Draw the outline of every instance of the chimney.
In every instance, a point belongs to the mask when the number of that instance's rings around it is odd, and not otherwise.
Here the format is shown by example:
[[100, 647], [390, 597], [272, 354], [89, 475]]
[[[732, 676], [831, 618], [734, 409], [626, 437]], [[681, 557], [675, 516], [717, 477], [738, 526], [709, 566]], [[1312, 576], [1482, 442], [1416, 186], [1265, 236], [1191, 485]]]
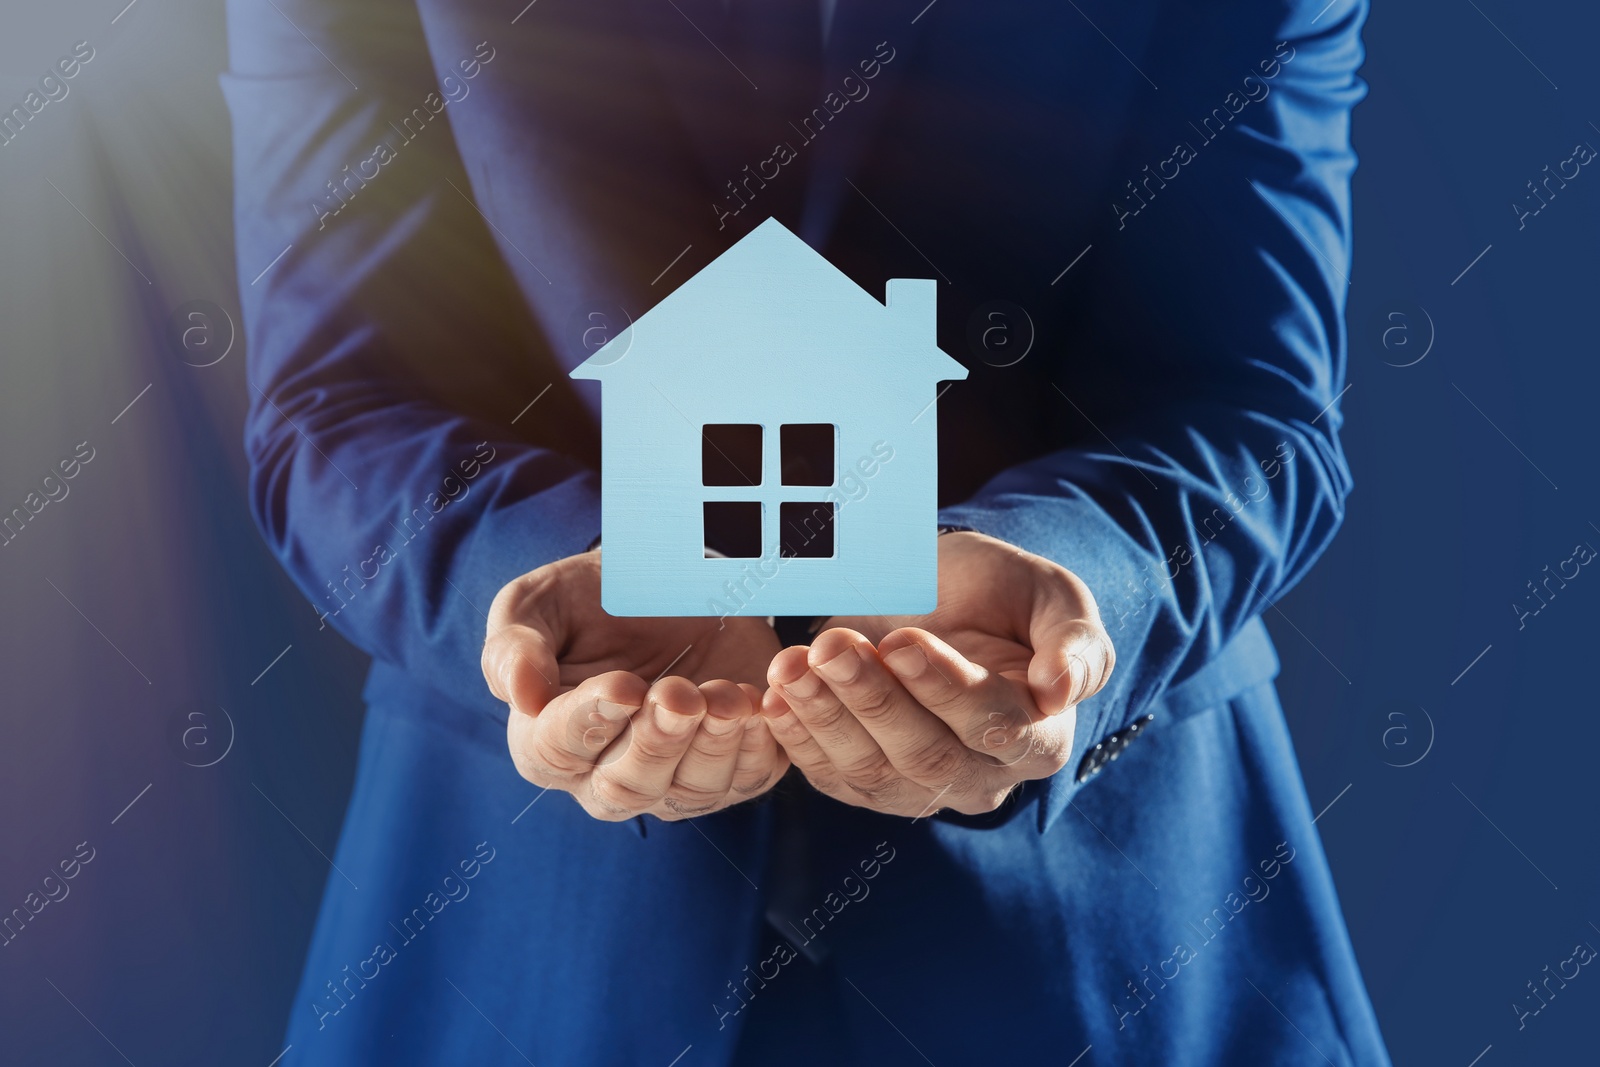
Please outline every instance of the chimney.
[[901, 335], [911, 341], [932, 349], [937, 345], [936, 282], [931, 279], [912, 279], [896, 278], [888, 280], [886, 304], [892, 317], [902, 331]]

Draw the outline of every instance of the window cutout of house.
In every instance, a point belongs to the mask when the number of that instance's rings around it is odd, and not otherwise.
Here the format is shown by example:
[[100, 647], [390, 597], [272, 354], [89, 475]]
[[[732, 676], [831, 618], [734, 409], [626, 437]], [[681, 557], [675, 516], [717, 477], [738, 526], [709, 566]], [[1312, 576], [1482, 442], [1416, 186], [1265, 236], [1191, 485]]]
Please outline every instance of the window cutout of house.
[[788, 558], [829, 558], [835, 556], [835, 505], [831, 502], [819, 501], [815, 502], [784, 502], [780, 504], [780, 556]]
[[703, 504], [703, 540], [706, 558], [714, 558], [714, 553], [733, 558], [759, 558], [762, 553], [762, 531], [763, 505], [758, 501], [708, 501]]
[[831, 424], [785, 424], [780, 427], [781, 480], [783, 485], [831, 486], [835, 479], [835, 459], [834, 454], [835, 426]]
[[762, 427], [758, 424], [705, 424], [702, 429], [702, 484], [706, 486], [759, 486], [762, 480]]

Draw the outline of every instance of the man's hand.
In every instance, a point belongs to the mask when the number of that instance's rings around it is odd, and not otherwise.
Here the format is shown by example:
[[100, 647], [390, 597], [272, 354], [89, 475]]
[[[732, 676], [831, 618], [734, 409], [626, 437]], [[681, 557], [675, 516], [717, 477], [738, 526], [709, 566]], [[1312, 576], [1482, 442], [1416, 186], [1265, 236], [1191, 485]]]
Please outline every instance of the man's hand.
[[599, 552], [589, 552], [538, 568], [503, 587], [491, 608], [481, 667], [492, 693], [509, 704], [508, 743], [517, 771], [534, 784], [571, 793], [591, 816], [620, 821], [646, 812], [670, 820], [712, 812], [757, 795], [779, 780], [789, 763], [758, 712], [766, 670], [781, 644], [765, 620], [748, 618], [616, 618], [601, 609]]
[[1114, 665], [1114, 652], [1088, 588], [1059, 565], [980, 534], [961, 532], [939, 538], [939, 607], [923, 617], [835, 618], [812, 646], [786, 648], [772, 661], [763, 709], [779, 741], [815, 788], [845, 803], [918, 818], [945, 806], [968, 815], [992, 811], [1022, 781], [1048, 777], [1063, 767], [1071, 752], [1077, 704], [1102, 689]]

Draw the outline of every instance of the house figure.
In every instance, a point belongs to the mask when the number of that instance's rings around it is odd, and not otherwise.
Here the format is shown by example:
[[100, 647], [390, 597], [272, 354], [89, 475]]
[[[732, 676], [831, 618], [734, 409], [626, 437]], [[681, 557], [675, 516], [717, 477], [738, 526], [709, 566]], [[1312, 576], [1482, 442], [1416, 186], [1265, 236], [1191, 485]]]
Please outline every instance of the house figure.
[[935, 281], [891, 278], [881, 304], [774, 219], [768, 219], [576, 368], [572, 378], [602, 380], [602, 606], [616, 616], [918, 614], [933, 611], [937, 600], [937, 382], [966, 378], [966, 368], [936, 347]]

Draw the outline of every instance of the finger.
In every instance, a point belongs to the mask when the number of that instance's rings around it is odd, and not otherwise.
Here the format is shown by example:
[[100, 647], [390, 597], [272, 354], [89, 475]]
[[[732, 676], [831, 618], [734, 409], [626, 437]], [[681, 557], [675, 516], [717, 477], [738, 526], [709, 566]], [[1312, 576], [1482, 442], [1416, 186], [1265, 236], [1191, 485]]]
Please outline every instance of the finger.
[[637, 675], [623, 671], [612, 671], [586, 680], [572, 690], [552, 700], [532, 723], [531, 747], [524, 755], [565, 780], [588, 775], [607, 747], [625, 731], [630, 720], [643, 704], [648, 687]]
[[842, 783], [839, 772], [776, 687], [764, 694], [761, 711], [772, 737], [782, 748], [787, 757], [817, 789], [830, 795], [838, 795], [841, 790], [847, 791]]
[[629, 719], [626, 731], [606, 748], [589, 777], [588, 799], [601, 811], [617, 816], [645, 811], [656, 805], [670, 788], [677, 765], [689, 746], [705, 712], [705, 701], [699, 690], [687, 680], [676, 676], [662, 679], [650, 687], [640, 711]]
[[490, 689], [500, 699], [529, 714], [537, 714], [559, 691], [557, 652], [565, 643], [561, 614], [547, 606], [553, 584], [547, 568], [541, 568], [504, 585], [492, 601], [486, 621], [486, 638], [480, 664]]
[[[764, 717], [757, 715], [744, 720], [742, 737], [731, 786], [732, 794], [746, 798], [761, 794], [783, 776], [789, 765], [788, 755], [775, 738]], [[757, 708], [762, 698], [759, 691], [754, 691]]]
[[[810, 664], [816, 655], [815, 649], [790, 648], [775, 658], [769, 674], [787, 704], [845, 783], [875, 803], [893, 801], [905, 788], [888, 755], [857, 715]], [[829, 633], [851, 636], [847, 639], [870, 649], [864, 638], [850, 630], [834, 630]], [[835, 649], [843, 638], [836, 638], [827, 647]], [[844, 655], [852, 655], [847, 646]]]
[[525, 715], [536, 715], [560, 693], [558, 667], [554, 648], [546, 634], [530, 626], [517, 624], [506, 626], [488, 635], [481, 656], [481, 668], [492, 694]]
[[1114, 647], [1090, 601], [1084, 614], [1085, 603], [1075, 595], [1041, 595], [1037, 597], [1029, 630], [1034, 654], [1028, 667], [1028, 682], [1036, 703], [1045, 714], [1055, 714], [1095, 695], [1104, 687], [1115, 664]]
[[925, 630], [909, 627], [890, 632], [878, 647], [881, 659], [912, 697], [946, 724], [966, 748], [1006, 767], [1018, 767], [1038, 754], [1040, 737], [1035, 735], [1035, 720], [1041, 718], [1026, 686], [968, 660], [946, 642]]
[[508, 716], [507, 729], [507, 745], [515, 768], [524, 779], [545, 788], [552, 788], [559, 784], [553, 777], [546, 777], [544, 765], [534, 756], [533, 740], [537, 727], [537, 719], [531, 716], [513, 713]]
[[744, 724], [754, 712], [748, 696], [736, 683], [717, 679], [698, 686], [706, 705], [706, 712], [674, 774], [670, 789], [662, 802], [668, 809], [680, 815], [691, 816], [712, 810], [722, 802], [731, 786], [744, 733]]
[[878, 657], [875, 649], [863, 637], [849, 630], [835, 629], [820, 635], [808, 658], [814, 672], [826, 681], [828, 690], [849, 709], [850, 717], [868, 733], [899, 774], [932, 791], [948, 790], [954, 798], [967, 794], [975, 784], [981, 767], [951, 728], [912, 697]]

